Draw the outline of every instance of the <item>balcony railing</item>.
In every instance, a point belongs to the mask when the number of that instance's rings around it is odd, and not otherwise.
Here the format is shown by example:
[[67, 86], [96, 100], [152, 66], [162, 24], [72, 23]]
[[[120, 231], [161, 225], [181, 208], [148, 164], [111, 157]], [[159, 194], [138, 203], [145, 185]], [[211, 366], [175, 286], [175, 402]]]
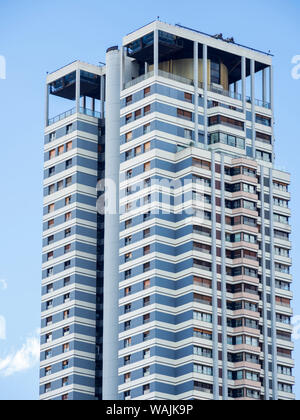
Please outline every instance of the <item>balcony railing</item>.
[[[48, 126], [49, 126], [62, 120], [76, 113], [76, 107], [73, 108], [52, 118], [48, 120]], [[86, 115], [90, 116], [101, 119], [101, 113], [97, 111], [93, 111], [93, 110], [81, 107], [80, 108], [80, 113]]]
[[145, 74], [138, 77], [130, 81], [125, 84], [125, 89], [129, 88], [143, 81], [148, 79], [149, 78], [154, 76], [154, 71], [150, 71], [152, 72], [145, 73]]

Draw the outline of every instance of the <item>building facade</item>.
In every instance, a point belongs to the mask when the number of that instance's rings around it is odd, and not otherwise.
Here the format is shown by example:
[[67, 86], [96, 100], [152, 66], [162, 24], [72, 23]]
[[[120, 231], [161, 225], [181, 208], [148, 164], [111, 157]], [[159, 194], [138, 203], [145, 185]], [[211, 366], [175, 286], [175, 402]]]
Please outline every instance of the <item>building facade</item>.
[[[48, 76], [46, 103], [43, 263], [41, 358], [41, 399], [202, 399], [293, 399], [293, 376], [290, 275], [289, 174], [274, 168], [274, 104], [272, 56], [237, 44], [231, 39], [223, 39], [222, 35], [210, 36], [191, 29], [156, 21], [124, 37], [122, 46], [108, 49], [105, 67], [98, 67], [76, 62]], [[53, 119], [49, 119], [49, 98], [75, 101], [75, 107]]]

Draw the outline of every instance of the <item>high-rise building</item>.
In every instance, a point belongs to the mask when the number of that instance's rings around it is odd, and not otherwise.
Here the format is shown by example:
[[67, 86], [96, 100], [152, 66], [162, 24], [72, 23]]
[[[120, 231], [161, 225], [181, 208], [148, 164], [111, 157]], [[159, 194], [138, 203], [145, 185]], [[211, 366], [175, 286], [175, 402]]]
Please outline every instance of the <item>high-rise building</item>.
[[[289, 174], [276, 168], [274, 162], [274, 101], [272, 55], [235, 43], [233, 38], [224, 39], [222, 34], [212, 36], [178, 25], [174, 26], [155, 21], [126, 36], [121, 46], [107, 49], [106, 65], [95, 66], [77, 61], [47, 76], [46, 104], [43, 263], [40, 399], [202, 399], [294, 399], [292, 353], [290, 247]], [[72, 109], [52, 118], [48, 115], [68, 100], [73, 102]]]

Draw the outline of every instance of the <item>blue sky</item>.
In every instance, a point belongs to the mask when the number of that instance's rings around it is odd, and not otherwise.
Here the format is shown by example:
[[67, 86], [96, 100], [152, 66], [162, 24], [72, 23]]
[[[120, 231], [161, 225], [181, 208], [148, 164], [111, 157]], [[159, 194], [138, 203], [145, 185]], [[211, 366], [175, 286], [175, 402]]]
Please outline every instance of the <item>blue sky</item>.
[[[123, 36], [160, 16], [160, 20], [173, 24], [178, 23], [212, 34], [223, 32], [223, 36], [233, 36], [238, 43], [273, 53], [275, 74], [276, 165], [292, 173], [292, 219], [293, 231], [294, 315], [300, 315], [300, 288], [296, 273], [300, 271], [300, 261], [297, 257], [300, 249], [300, 220], [297, 216], [300, 200], [297, 186], [300, 181], [299, 117], [300, 79], [292, 78], [292, 58], [300, 53], [300, 28], [298, 22], [300, 14], [300, 2], [295, 0], [254, 0], [247, 2], [236, 0], [222, 1], [184, 0], [142, 2], [135, 0], [119, 1], [80, 0], [0, 0], [0, 55], [6, 58], [6, 80], [0, 80], [0, 196], [2, 201], [0, 207], [0, 399], [38, 399], [38, 349], [37, 332], [40, 314], [42, 187], [44, 95], [45, 74], [77, 59], [95, 64], [105, 60], [106, 47], [119, 44]], [[300, 378], [300, 340], [296, 340], [296, 363], [295, 376]], [[296, 388], [297, 400], [300, 396], [300, 384]]]

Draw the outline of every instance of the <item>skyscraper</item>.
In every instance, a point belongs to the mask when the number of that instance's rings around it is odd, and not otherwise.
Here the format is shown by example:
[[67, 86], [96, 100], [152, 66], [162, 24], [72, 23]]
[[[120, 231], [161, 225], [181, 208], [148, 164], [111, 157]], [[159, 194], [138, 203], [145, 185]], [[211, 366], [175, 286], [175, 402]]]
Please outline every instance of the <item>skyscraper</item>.
[[[293, 399], [293, 376], [290, 275], [289, 174], [275, 168], [274, 145], [273, 67], [271, 55], [235, 43], [233, 38], [224, 39], [222, 34], [211, 36], [188, 28], [155, 21], [126, 36], [121, 47], [109, 47], [105, 67], [75, 62], [47, 76], [46, 104], [43, 264], [41, 355], [41, 399]], [[72, 109], [50, 119], [51, 105], [59, 106], [59, 100], [75, 102]]]

